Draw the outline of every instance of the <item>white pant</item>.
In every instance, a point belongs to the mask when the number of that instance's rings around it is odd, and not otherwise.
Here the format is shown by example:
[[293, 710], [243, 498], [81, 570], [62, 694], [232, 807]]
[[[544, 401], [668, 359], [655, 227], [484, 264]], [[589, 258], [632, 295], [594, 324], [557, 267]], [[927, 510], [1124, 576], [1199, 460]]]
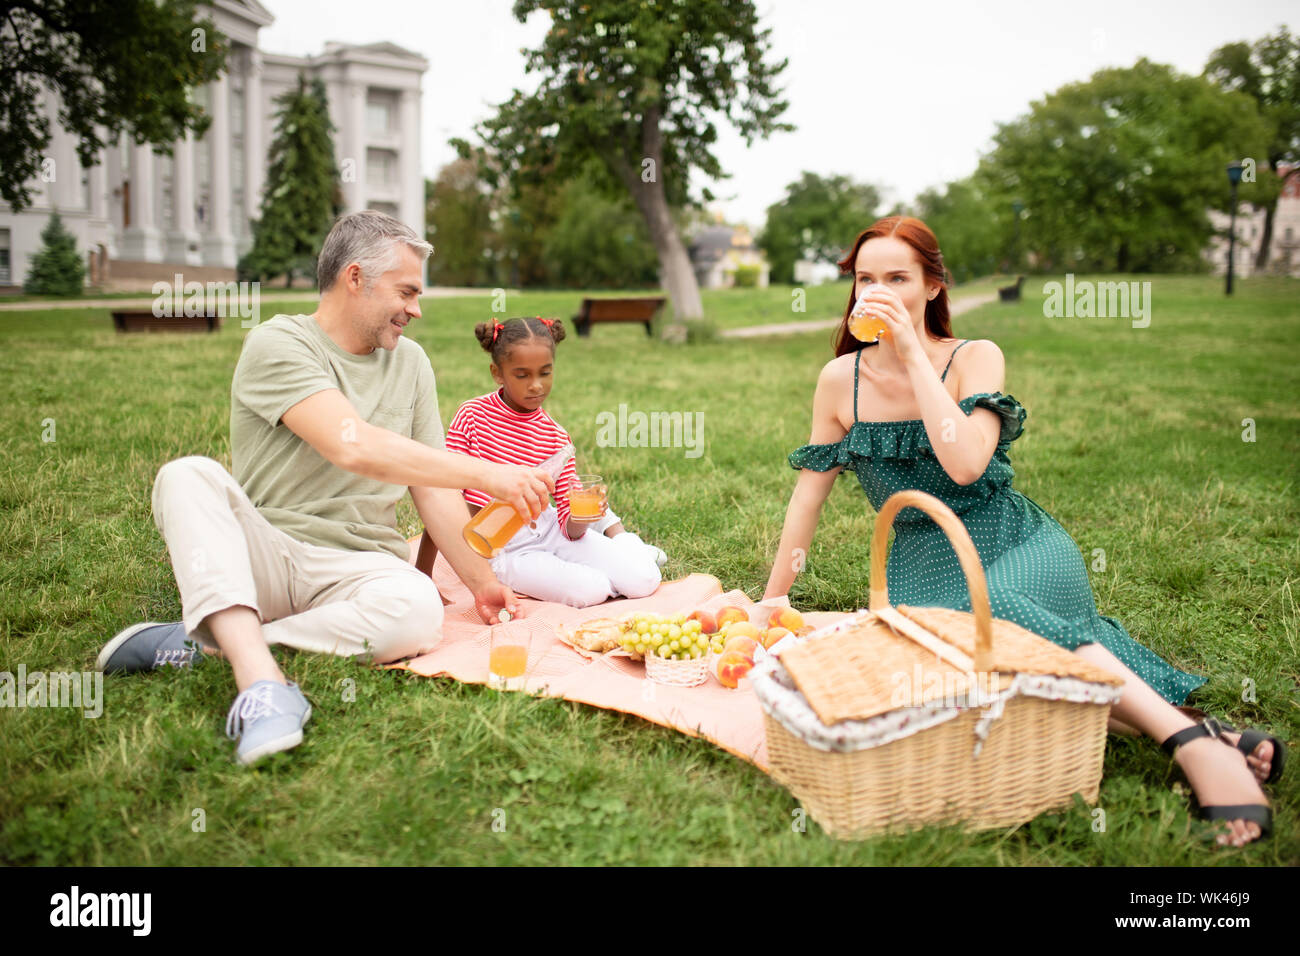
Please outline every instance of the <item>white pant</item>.
[[234, 478], [215, 459], [193, 456], [170, 461], [157, 472], [152, 500], [153, 518], [167, 545], [180, 594], [186, 632], [211, 650], [217, 646], [204, 620], [213, 613], [234, 606], [247, 606], [258, 613], [267, 643], [344, 656], [361, 656], [380, 663], [428, 652], [440, 641], [444, 608], [438, 590], [429, 577], [389, 552], [344, 550], [303, 543], [276, 528], [259, 513]]
[[657, 549], [646, 544], [635, 533], [623, 532], [612, 538], [590, 529], [578, 541], [570, 541], [559, 527], [556, 509], [552, 504], [537, 520], [535, 529], [525, 525], [500, 554], [491, 561], [492, 570], [500, 581], [521, 594], [548, 602], [560, 603], [579, 608], [591, 606], [620, 595], [632, 598], [647, 597], [659, 587], [661, 576], [656, 560]]

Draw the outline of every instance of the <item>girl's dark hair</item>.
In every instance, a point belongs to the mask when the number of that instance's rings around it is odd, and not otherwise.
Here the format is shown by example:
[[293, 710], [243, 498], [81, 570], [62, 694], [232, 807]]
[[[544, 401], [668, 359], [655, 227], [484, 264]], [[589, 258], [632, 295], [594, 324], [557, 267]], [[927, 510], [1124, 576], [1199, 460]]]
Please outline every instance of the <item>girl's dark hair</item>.
[[511, 318], [502, 323], [495, 321], [477, 324], [474, 330], [481, 347], [490, 353], [495, 364], [500, 367], [513, 346], [528, 341], [537, 339], [548, 345], [554, 353], [555, 344], [565, 339], [566, 331], [560, 319], [532, 317], [528, 318]]
[[[857, 255], [862, 245], [869, 239], [893, 236], [908, 244], [914, 251], [921, 265], [925, 281], [939, 284], [940, 290], [934, 299], [927, 301], [925, 313], [925, 328], [930, 335], [939, 338], [952, 338], [949, 307], [947, 274], [936, 238], [925, 222], [912, 217], [893, 216], [880, 219], [858, 236], [849, 254], [837, 263], [842, 274], [853, 275]], [[856, 281], [851, 284], [843, 319], [835, 334], [834, 340], [836, 357], [855, 351], [863, 345], [848, 332], [848, 317], [856, 301]]]

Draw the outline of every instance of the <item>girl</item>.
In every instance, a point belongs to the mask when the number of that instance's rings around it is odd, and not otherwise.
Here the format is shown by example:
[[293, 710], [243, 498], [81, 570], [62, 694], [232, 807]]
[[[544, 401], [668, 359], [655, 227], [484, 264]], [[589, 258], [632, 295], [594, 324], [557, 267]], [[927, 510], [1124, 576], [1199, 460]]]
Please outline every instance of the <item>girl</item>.
[[[853, 471], [876, 509], [895, 491], [917, 488], [939, 497], [964, 520], [986, 573], [993, 616], [1013, 621], [1125, 678], [1122, 700], [1112, 708], [1117, 731], [1137, 729], [1163, 743], [1183, 769], [1202, 804], [1202, 817], [1228, 822], [1218, 841], [1241, 845], [1269, 833], [1272, 814], [1257, 783], [1276, 779], [1285, 753], [1279, 740], [1255, 731], [1229, 735], [1212, 718], [1196, 725], [1177, 705], [1205, 679], [1179, 671], [1133, 640], [1118, 621], [1098, 614], [1078, 547], [1055, 519], [1010, 486], [1014, 474], [1005, 451], [1021, 433], [1026, 410], [1004, 392], [1004, 357], [992, 341], [959, 342], [951, 336], [944, 266], [934, 235], [920, 220], [896, 216], [882, 219], [861, 234], [840, 268], [856, 277], [837, 336], [836, 358], [825, 364], [815, 389], [810, 443], [789, 455], [790, 465], [800, 470], [764, 598], [786, 595], [801, 563], [791, 558], [807, 553], [825, 498], [842, 469]], [[935, 522], [913, 508], [899, 513], [888, 568], [889, 603], [970, 609], [966, 585], [953, 549]], [[859, 343], [848, 331], [849, 318], [861, 314], [883, 321], [887, 331], [872, 344]], [[854, 307], [865, 292], [864, 309]]]
[[[625, 529], [619, 518], [604, 505], [598, 518], [578, 518], [570, 514], [569, 495], [576, 468], [570, 459], [556, 481], [554, 500], [531, 527], [526, 524], [490, 564], [498, 579], [517, 592], [542, 600], [582, 608], [622, 595], [633, 599], [647, 596], [657, 590], [665, 554]], [[552, 387], [555, 345], [565, 337], [564, 325], [553, 319], [515, 318], [503, 322], [480, 323], [474, 328], [477, 339], [492, 358], [489, 370], [499, 389], [460, 405], [446, 433], [446, 449], [500, 463], [536, 466], [571, 441], [567, 433], [541, 408]], [[463, 492], [473, 514], [492, 500], [489, 494], [468, 488]]]

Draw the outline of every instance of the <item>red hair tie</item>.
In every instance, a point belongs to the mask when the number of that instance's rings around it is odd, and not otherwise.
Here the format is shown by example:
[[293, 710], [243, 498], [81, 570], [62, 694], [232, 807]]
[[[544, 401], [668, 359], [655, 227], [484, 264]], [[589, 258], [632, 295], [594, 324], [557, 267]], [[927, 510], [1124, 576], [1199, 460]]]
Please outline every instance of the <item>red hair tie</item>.
[[492, 344], [496, 344], [495, 343], [499, 334], [502, 330], [504, 328], [502, 324], [494, 320], [493, 329]]

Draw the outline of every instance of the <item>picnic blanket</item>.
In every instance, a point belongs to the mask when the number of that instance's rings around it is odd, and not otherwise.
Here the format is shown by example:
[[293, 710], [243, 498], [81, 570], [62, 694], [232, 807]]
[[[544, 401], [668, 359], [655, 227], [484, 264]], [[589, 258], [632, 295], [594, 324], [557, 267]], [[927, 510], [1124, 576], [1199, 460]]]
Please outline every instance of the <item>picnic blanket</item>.
[[[698, 573], [664, 583], [649, 597], [633, 600], [617, 599], [583, 609], [525, 598], [519, 600], [525, 616], [519, 620], [533, 631], [526, 692], [561, 698], [633, 715], [708, 741], [767, 771], [768, 767], [762, 711], [747, 679], [736, 689], [724, 688], [712, 675], [697, 687], [683, 688], [647, 681], [644, 664], [619, 656], [584, 655], [556, 637], [556, 626], [571, 626], [596, 617], [615, 617], [638, 611], [668, 614], [733, 605], [744, 608], [761, 627], [775, 608], [788, 605], [784, 599], [756, 604], [740, 590], [724, 591], [716, 576]], [[445, 601], [443, 639], [433, 652], [388, 666], [428, 677], [444, 676], [468, 683], [487, 684], [490, 629], [479, 617], [469, 591], [439, 553], [431, 575]], [[804, 613], [805, 623], [818, 626], [846, 617], [840, 612]], [[420, 540], [412, 539], [412, 563]]]

